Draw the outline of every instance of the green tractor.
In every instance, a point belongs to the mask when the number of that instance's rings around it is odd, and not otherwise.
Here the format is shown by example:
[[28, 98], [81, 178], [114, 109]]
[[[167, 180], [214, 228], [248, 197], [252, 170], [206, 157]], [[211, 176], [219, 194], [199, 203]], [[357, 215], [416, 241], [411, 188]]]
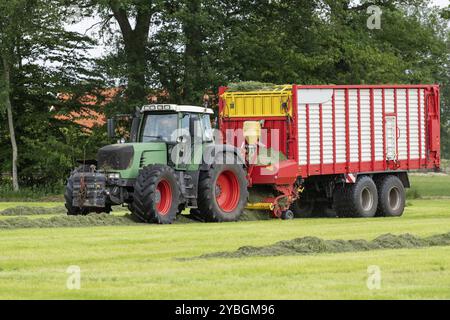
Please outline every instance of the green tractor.
[[[219, 222], [236, 221], [242, 213], [248, 198], [248, 186], [245, 162], [239, 150], [232, 146], [215, 142], [213, 130], [210, 123], [211, 109], [203, 107], [160, 104], [154, 104], [141, 107], [132, 118], [129, 143], [122, 138], [120, 143], [103, 147], [98, 152], [96, 160], [86, 160], [81, 162], [81, 166], [73, 171], [68, 181], [65, 193], [66, 207], [69, 215], [84, 215], [92, 213], [111, 213], [112, 207], [118, 205], [127, 206], [134, 214], [145, 222], [165, 224], [170, 224], [176, 219], [177, 215], [187, 208], [204, 221]], [[116, 137], [115, 119], [107, 119], [108, 135], [112, 138]]]

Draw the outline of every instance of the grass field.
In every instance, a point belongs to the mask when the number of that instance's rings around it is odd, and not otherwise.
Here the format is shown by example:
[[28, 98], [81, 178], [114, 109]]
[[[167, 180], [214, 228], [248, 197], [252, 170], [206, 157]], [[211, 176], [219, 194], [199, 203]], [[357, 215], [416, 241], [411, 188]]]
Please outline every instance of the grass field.
[[410, 177], [411, 189], [408, 190], [408, 194], [415, 194], [423, 198], [434, 198], [439, 197], [450, 198], [450, 175], [439, 175], [441, 174], [434, 175], [430, 175], [418, 174], [416, 175], [411, 175]]
[[[384, 250], [335, 254], [321, 254], [306, 256], [256, 257], [236, 259], [203, 259], [183, 260], [178, 258], [188, 258], [218, 251], [234, 250], [241, 246], [254, 245], [258, 246], [303, 236], [316, 236], [326, 239], [371, 239], [383, 233], [411, 233], [422, 236], [450, 232], [450, 200], [411, 200], [404, 216], [400, 218], [348, 219], [309, 219], [289, 221], [258, 221], [223, 224], [185, 224], [166, 226], [153, 225], [77, 228], [0, 230], [0, 299], [54, 299], [58, 298], [79, 299], [121, 298], [126, 299], [308, 299], [316, 298], [325, 299], [365, 299], [369, 298], [384, 299], [390, 298], [397, 299], [450, 298], [450, 247], [438, 247], [423, 249]], [[67, 269], [71, 264], [81, 267], [81, 290], [70, 290], [66, 289]], [[382, 277], [380, 290], [369, 290], [366, 285], [368, 275], [367, 268], [372, 264], [380, 267]]]

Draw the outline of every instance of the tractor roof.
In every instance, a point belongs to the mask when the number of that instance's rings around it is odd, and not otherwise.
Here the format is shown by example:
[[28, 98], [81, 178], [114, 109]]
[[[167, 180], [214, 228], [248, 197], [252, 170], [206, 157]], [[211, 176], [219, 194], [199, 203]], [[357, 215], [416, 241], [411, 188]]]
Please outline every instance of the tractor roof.
[[142, 107], [141, 112], [156, 111], [170, 111], [179, 112], [200, 113], [212, 114], [214, 113], [212, 109], [198, 106], [181, 105], [169, 104], [149, 104], [151, 105], [146, 105]]

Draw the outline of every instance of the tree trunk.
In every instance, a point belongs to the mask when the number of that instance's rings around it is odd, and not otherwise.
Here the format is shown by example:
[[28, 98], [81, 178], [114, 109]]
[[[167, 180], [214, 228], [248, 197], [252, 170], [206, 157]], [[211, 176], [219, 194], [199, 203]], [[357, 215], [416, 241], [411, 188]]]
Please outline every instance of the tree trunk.
[[146, 81], [145, 76], [147, 67], [146, 66], [147, 61], [145, 56], [146, 42], [134, 34], [125, 42], [125, 46], [127, 69], [128, 86], [127, 91], [127, 96], [131, 104], [141, 105], [146, 102]]
[[[182, 97], [183, 103], [195, 104], [197, 97], [194, 96], [197, 91], [202, 89], [199, 87], [201, 75], [201, 65], [200, 61], [202, 53], [202, 34], [201, 27], [198, 20], [196, 18], [201, 8], [201, 4], [199, 0], [192, 0], [187, 3], [187, 8], [190, 15], [183, 23], [183, 31], [186, 41], [186, 45], [184, 55], [184, 65], [183, 92]], [[204, 95], [202, 91], [200, 95]]]
[[6, 91], [5, 98], [5, 102], [7, 113], [8, 124], [12, 149], [12, 175], [13, 191], [19, 191], [18, 175], [17, 170], [17, 164], [18, 152], [14, 126], [12, 108], [10, 97], [10, 67], [8, 61], [3, 57], [3, 64], [4, 84]]
[[128, 87], [126, 92], [131, 106], [135, 105], [139, 106], [146, 102], [147, 94], [145, 77], [147, 69], [147, 61], [145, 53], [147, 45], [152, 14], [152, 1], [143, 1], [141, 6], [138, 8], [136, 16], [136, 25], [134, 29], [132, 28], [126, 11], [122, 8], [117, 0], [110, 0], [110, 4], [113, 14], [119, 25], [123, 38], [125, 47], [128, 83]]

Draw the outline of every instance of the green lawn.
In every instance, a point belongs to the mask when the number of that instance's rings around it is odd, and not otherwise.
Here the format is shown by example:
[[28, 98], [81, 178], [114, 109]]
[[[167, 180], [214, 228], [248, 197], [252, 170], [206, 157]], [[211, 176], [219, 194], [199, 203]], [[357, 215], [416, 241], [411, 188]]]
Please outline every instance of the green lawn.
[[426, 198], [435, 197], [445, 197], [450, 198], [450, 175], [425, 175], [410, 175], [410, 180], [411, 188], [408, 192], [408, 194], [412, 194], [416, 193], [418, 196]]
[[[371, 239], [383, 233], [411, 233], [421, 236], [450, 232], [450, 200], [437, 200], [411, 200], [404, 216], [400, 218], [344, 219], [300, 219], [292, 221], [260, 221], [220, 224], [136, 225], [138, 226], [4, 230], [0, 231], [0, 299], [7, 299], [103, 298], [144, 299], [332, 299], [336, 298], [351, 299], [419, 299], [450, 298], [450, 247], [438, 247], [423, 249], [381, 250], [377, 251], [306, 256], [258, 257], [235, 259], [208, 259], [178, 260], [218, 251], [233, 250], [246, 245], [263, 245], [304, 236], [316, 236], [327, 239]], [[66, 268], [74, 264], [81, 268], [81, 290], [72, 291], [66, 288]], [[367, 269], [371, 265], [380, 266], [382, 279], [380, 290], [369, 290], [366, 285]]]

